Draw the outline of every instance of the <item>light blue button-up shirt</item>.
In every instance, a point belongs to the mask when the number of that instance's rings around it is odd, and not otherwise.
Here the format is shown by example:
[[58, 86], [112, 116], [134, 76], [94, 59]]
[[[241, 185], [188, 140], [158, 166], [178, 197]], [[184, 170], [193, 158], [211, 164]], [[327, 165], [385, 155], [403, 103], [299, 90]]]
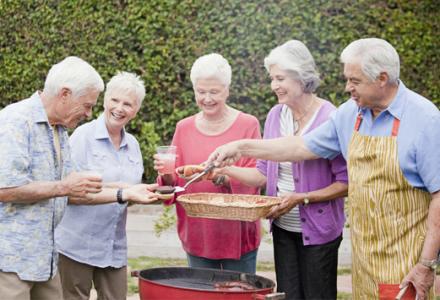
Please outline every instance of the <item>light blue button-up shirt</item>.
[[[359, 130], [360, 134], [368, 136], [390, 136], [392, 129], [394, 118], [401, 120], [397, 138], [398, 156], [400, 167], [405, 177], [412, 186], [432, 193], [440, 190], [440, 113], [433, 103], [405, 87], [400, 81], [397, 93], [389, 107], [385, 110], [374, 120], [370, 109], [364, 108], [360, 110], [363, 120]], [[359, 109], [355, 101], [350, 99], [338, 108], [329, 120], [320, 127], [304, 136], [306, 146], [315, 154], [325, 158], [333, 158], [341, 152], [347, 161], [348, 148], [354, 128]]]
[[[58, 163], [54, 143], [53, 129], [49, 124], [47, 116], [38, 93], [34, 93], [30, 98], [10, 105], [0, 111], [0, 188], [16, 187], [28, 184], [35, 181], [52, 181], [59, 180], [69, 174], [72, 169], [67, 133], [64, 128], [57, 126], [61, 150], [61, 167]], [[0, 270], [4, 272], [15, 272], [21, 280], [34, 281], [46, 281], [55, 275], [57, 271], [58, 256], [55, 250], [54, 235], [55, 226], [59, 223], [63, 214], [67, 201], [66, 197], [58, 197], [30, 204], [8, 203], [0, 202]]]
[[[111, 266], [117, 268], [127, 265], [126, 219], [127, 215], [126, 205], [122, 205], [118, 203], [100, 205], [68, 205], [64, 216], [56, 231], [56, 242], [59, 252], [78, 262], [102, 268]], [[99, 171], [103, 176], [103, 182], [123, 182], [131, 184], [136, 184], [141, 182], [143, 171], [142, 157], [139, 145], [135, 138], [124, 130], [120, 147], [117, 151], [111, 141], [105, 123], [104, 114], [97, 119], [78, 127], [70, 138], [72, 153], [72, 158], [78, 170], [92, 170]]]

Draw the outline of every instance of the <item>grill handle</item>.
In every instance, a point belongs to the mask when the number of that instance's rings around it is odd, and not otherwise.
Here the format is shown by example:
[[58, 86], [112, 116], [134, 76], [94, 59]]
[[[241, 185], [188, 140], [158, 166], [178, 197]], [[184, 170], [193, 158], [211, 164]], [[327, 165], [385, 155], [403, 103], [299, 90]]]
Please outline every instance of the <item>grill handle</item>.
[[263, 294], [254, 294], [254, 300], [283, 300], [285, 299], [285, 295], [284, 291], [283, 293], [275, 292], [277, 293]]

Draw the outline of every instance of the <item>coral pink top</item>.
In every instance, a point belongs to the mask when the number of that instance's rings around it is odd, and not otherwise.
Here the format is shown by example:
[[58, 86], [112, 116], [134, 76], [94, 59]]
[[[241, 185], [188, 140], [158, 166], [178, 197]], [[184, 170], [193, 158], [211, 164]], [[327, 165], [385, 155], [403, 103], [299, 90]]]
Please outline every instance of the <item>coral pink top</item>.
[[[192, 255], [212, 259], [239, 259], [242, 255], [258, 248], [260, 241], [260, 221], [248, 222], [188, 217], [180, 204], [176, 203], [178, 233], [185, 251]], [[176, 167], [191, 164], [199, 164], [205, 161], [212, 152], [219, 146], [232, 141], [246, 138], [257, 139], [261, 138], [259, 122], [256, 118], [248, 114], [240, 112], [233, 124], [223, 133], [211, 136], [205, 134], [196, 128], [194, 115], [177, 122], [172, 144], [177, 146], [177, 154]], [[202, 181], [191, 184], [185, 193], [209, 192], [214, 193], [257, 194], [260, 190], [243, 185], [236, 180], [231, 180], [231, 189], [216, 186], [210, 181]], [[242, 158], [235, 165], [243, 167], [255, 167], [256, 163], [254, 159], [248, 158]], [[183, 187], [185, 180], [179, 178], [176, 184]]]

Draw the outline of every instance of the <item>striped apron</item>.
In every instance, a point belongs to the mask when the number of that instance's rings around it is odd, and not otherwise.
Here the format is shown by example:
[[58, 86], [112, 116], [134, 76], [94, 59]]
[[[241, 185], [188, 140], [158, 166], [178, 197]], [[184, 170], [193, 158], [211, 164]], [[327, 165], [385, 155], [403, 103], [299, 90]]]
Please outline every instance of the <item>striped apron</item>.
[[[359, 113], [348, 150], [349, 200], [348, 206], [352, 245], [352, 259], [353, 299], [378, 299], [378, 283], [399, 284], [417, 262], [421, 253], [426, 231], [426, 223], [431, 197], [429, 193], [412, 187], [407, 181], [400, 168], [397, 151], [397, 137], [400, 121], [395, 118], [391, 136], [364, 136], [358, 133], [362, 121], [362, 117]], [[433, 288], [429, 298], [433, 298]]]

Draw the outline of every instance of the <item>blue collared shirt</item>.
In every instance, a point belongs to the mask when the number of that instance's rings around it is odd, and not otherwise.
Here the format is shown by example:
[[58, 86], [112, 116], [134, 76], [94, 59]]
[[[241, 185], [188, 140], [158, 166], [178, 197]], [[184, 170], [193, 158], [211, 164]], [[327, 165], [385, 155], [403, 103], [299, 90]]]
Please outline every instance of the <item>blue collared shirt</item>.
[[[38, 93], [38, 91], [28, 99], [12, 104], [0, 111], [0, 188], [18, 187], [37, 181], [54, 181], [59, 180], [71, 172], [72, 168], [67, 132], [64, 128], [57, 126], [61, 150], [61, 165], [58, 163], [54, 143], [54, 132], [48, 121], [47, 116]], [[55, 275], [57, 271], [58, 256], [55, 249], [54, 236], [54, 228], [61, 220], [67, 201], [66, 197], [57, 197], [29, 204], [9, 203], [0, 202], [0, 270], [4, 272], [15, 272], [21, 280], [34, 281], [46, 281]]]
[[[379, 116], [374, 120], [370, 109], [364, 108], [360, 110], [363, 120], [359, 130], [360, 134], [368, 136], [391, 136], [394, 117], [401, 121], [397, 138], [398, 156], [400, 167], [405, 177], [412, 186], [433, 193], [440, 190], [440, 177], [438, 173], [440, 169], [440, 115], [439, 111], [432, 102], [405, 87], [403, 83], [399, 82], [398, 90], [394, 99], [387, 109], [381, 112]], [[329, 121], [304, 137], [307, 148], [317, 155], [326, 158], [333, 158], [341, 152], [348, 162], [347, 154], [349, 145], [354, 128], [359, 109], [355, 101], [350, 99], [338, 108]]]
[[[100, 205], [68, 205], [64, 216], [56, 231], [56, 242], [59, 252], [78, 262], [103, 268], [109, 266], [117, 268], [127, 265], [126, 219], [127, 215], [126, 205], [111, 203]], [[141, 182], [143, 171], [142, 157], [139, 145], [133, 136], [123, 130], [120, 148], [116, 150], [111, 141], [105, 123], [104, 114], [97, 119], [78, 127], [70, 138], [72, 153], [72, 158], [78, 170], [93, 170], [101, 172], [104, 182], [123, 182], [131, 184], [136, 184]]]

